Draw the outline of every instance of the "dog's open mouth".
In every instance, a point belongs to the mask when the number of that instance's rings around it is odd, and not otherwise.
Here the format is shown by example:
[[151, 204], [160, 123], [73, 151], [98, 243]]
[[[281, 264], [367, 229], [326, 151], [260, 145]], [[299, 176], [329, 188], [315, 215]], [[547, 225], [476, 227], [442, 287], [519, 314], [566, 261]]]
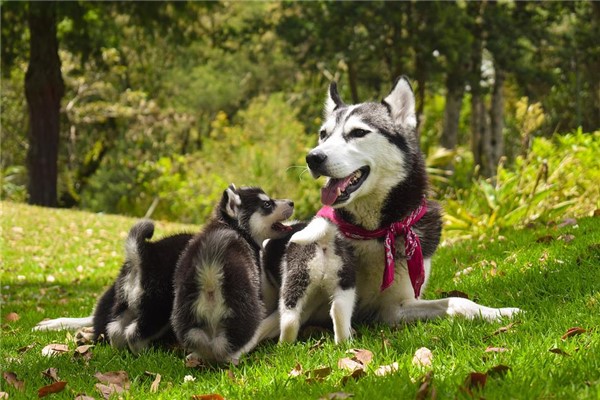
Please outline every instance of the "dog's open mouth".
[[347, 200], [353, 192], [357, 190], [364, 182], [369, 175], [370, 169], [368, 166], [364, 166], [344, 178], [329, 178], [325, 186], [321, 190], [321, 202], [325, 205], [330, 206]]
[[271, 229], [276, 232], [282, 232], [282, 233], [291, 231], [293, 228], [290, 226], [282, 224], [284, 223], [278, 222], [276, 222], [271, 225]]

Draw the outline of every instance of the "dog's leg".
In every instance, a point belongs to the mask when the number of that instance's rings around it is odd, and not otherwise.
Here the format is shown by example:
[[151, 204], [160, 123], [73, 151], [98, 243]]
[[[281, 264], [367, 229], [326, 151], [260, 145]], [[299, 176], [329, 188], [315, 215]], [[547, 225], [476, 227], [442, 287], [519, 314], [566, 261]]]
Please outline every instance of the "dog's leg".
[[481, 318], [491, 322], [500, 320], [503, 317], [511, 317], [522, 311], [517, 308], [491, 308], [480, 305], [470, 300], [462, 298], [451, 297], [437, 300], [409, 300], [402, 302], [399, 306], [383, 308], [380, 313], [380, 319], [384, 322], [392, 324], [400, 322], [408, 322], [418, 320], [424, 320], [447, 316], [460, 316], [470, 319]]
[[337, 289], [333, 296], [333, 300], [331, 306], [330, 315], [333, 322], [335, 343], [339, 344], [351, 338], [351, 319], [355, 302], [356, 292], [354, 288], [345, 290]]
[[280, 311], [281, 315], [280, 327], [280, 333], [279, 342], [285, 342], [292, 343], [296, 341], [300, 327], [301, 321], [301, 316], [299, 310], [298, 312], [299, 306], [294, 309], [285, 309]]
[[280, 314], [278, 309], [273, 312], [269, 316], [262, 320], [252, 338], [240, 351], [241, 355], [247, 353], [251, 351], [262, 341], [266, 339], [278, 337], [280, 330]]
[[93, 316], [87, 316], [89, 317], [75, 318], [60, 318], [41, 321], [37, 325], [32, 328], [33, 331], [48, 331], [69, 330], [73, 330], [85, 327], [93, 326]]
[[314, 218], [305, 228], [295, 233], [290, 239], [290, 243], [296, 243], [302, 245], [304, 245], [319, 241], [321, 239], [329, 232], [329, 224], [326, 219], [322, 218]]

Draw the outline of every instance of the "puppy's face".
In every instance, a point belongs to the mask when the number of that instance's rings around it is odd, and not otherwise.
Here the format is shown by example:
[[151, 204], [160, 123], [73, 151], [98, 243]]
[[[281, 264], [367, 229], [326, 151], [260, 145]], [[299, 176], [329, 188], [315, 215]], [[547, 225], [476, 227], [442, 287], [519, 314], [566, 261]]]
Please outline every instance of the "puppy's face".
[[260, 245], [265, 239], [274, 239], [282, 237], [293, 228], [282, 223], [292, 215], [294, 210], [294, 204], [291, 200], [283, 199], [271, 199], [262, 189], [254, 187], [242, 187], [237, 189], [232, 185], [223, 193], [227, 200], [224, 212], [237, 220], [240, 227], [249, 233], [255, 242]]

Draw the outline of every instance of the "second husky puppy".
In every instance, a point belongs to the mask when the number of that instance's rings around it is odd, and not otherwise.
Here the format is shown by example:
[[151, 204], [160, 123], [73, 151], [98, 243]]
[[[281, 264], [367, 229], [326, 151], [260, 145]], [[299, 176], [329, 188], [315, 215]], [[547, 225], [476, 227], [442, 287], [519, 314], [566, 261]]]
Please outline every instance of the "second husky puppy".
[[192, 356], [211, 362], [230, 362], [251, 349], [248, 345], [265, 313], [261, 295], [259, 257], [260, 245], [265, 239], [283, 237], [291, 228], [280, 223], [293, 214], [293, 202], [286, 200], [273, 200], [258, 188], [244, 187], [237, 189], [232, 184], [224, 193], [211, 219], [199, 235], [193, 238], [179, 261], [175, 275], [175, 301], [171, 321], [176, 336], [185, 349], [192, 352]]
[[319, 218], [310, 223], [311, 228], [315, 223], [324, 225], [321, 228], [322, 236], [317, 240], [305, 245], [293, 242], [295, 236], [302, 235], [302, 231], [292, 236], [282, 261], [282, 283], [279, 306], [280, 318], [280, 342], [292, 342], [296, 340], [300, 326], [309, 319], [320, 321], [327, 317], [327, 309], [333, 324], [335, 341], [336, 345], [351, 337], [351, 319], [356, 297], [356, 275], [353, 249], [344, 239], [333, 224]]

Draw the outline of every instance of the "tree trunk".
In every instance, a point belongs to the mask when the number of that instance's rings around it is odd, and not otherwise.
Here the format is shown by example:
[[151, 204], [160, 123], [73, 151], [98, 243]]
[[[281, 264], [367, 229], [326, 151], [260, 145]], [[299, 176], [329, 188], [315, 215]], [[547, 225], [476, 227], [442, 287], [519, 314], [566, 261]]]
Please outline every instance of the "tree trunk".
[[61, 65], [58, 53], [58, 42], [56, 34], [56, 2], [33, 2], [29, 3], [30, 56], [28, 68], [25, 77], [25, 91], [29, 112], [29, 127], [28, 134], [29, 144], [27, 156], [29, 204], [33, 204], [53, 207], [57, 206], [57, 184], [60, 107], [60, 102], [64, 92], [64, 86], [61, 74]]
[[449, 73], [446, 79], [446, 87], [447, 89], [443, 125], [443, 129], [441, 139], [441, 145], [447, 149], [455, 149], [458, 143], [458, 135], [460, 116], [464, 94], [464, 83], [459, 74]]
[[358, 88], [356, 69], [353, 61], [348, 60], [347, 64], [348, 68], [348, 78], [351, 95], [353, 104], [359, 103]]
[[490, 118], [490, 161], [495, 169], [500, 159], [504, 154], [504, 140], [503, 136], [504, 124], [504, 105], [503, 86], [505, 79], [505, 73], [496, 65], [494, 86], [491, 101]]

